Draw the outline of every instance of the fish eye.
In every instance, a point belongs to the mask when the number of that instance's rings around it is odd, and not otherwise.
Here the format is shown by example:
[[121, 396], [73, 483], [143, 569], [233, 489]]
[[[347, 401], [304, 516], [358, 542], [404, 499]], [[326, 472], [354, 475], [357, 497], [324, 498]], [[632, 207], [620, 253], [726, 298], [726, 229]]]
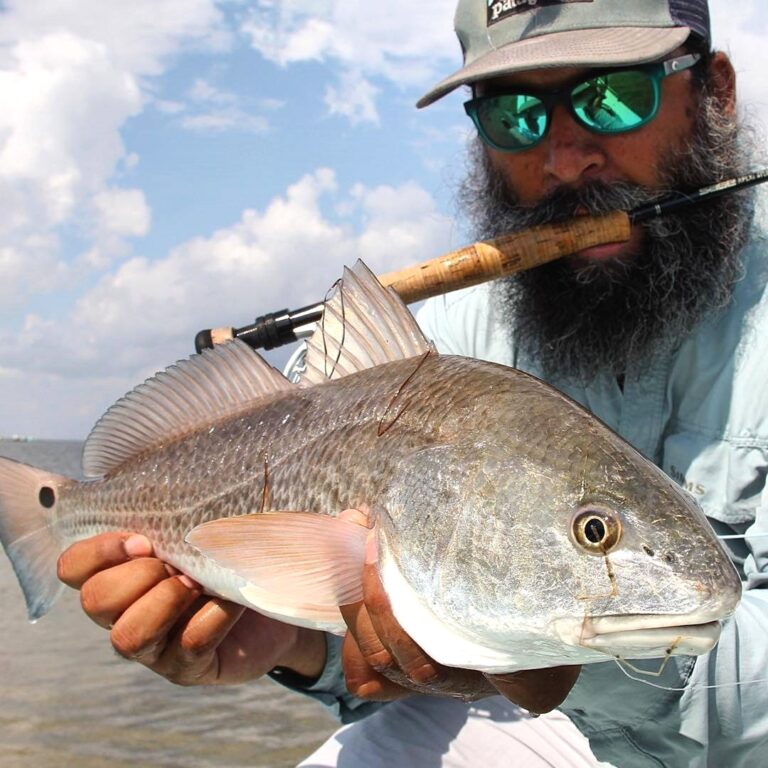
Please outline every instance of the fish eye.
[[619, 517], [614, 511], [594, 506], [580, 508], [573, 517], [571, 527], [571, 536], [575, 544], [589, 554], [601, 556], [606, 554], [616, 547], [622, 536], [622, 525]]
[[54, 506], [56, 499], [54, 489], [48, 486], [43, 486], [39, 492], [39, 503], [45, 508], [49, 509]]

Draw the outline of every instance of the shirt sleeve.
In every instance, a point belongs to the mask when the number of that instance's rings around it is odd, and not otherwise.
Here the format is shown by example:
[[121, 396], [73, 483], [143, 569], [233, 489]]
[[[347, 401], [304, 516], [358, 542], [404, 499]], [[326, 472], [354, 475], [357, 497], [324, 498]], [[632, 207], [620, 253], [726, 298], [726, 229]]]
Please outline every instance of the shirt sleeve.
[[358, 698], [349, 693], [345, 684], [341, 661], [342, 638], [326, 633], [326, 663], [321, 675], [313, 682], [279, 669], [273, 670], [269, 675], [274, 681], [289, 689], [303, 694], [314, 699], [326, 707], [330, 713], [346, 724], [366, 717], [381, 707], [383, 703], [366, 701]]

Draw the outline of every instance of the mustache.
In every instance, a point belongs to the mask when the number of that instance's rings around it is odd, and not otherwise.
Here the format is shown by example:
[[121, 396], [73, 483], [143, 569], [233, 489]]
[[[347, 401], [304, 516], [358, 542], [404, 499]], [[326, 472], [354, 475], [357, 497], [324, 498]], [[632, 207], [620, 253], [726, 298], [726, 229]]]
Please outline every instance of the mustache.
[[666, 189], [649, 189], [636, 184], [593, 180], [577, 186], [559, 186], [531, 206], [524, 206], [506, 196], [501, 212], [502, 218], [510, 224], [514, 230], [547, 224], [566, 222], [579, 215], [599, 216], [619, 210], [627, 211], [657, 199], [671, 191]]

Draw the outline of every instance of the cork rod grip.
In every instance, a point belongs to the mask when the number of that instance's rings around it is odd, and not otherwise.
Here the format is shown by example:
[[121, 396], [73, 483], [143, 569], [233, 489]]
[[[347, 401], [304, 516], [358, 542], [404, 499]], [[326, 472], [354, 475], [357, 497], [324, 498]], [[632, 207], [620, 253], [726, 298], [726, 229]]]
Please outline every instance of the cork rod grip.
[[380, 282], [386, 286], [392, 286], [406, 304], [411, 303], [528, 269], [596, 245], [627, 241], [630, 236], [630, 221], [627, 212], [618, 211], [599, 217], [580, 217], [561, 224], [540, 226], [492, 240], [479, 242], [414, 266], [379, 276]]
[[[382, 275], [378, 278], [383, 285], [393, 287], [406, 304], [505, 276], [537, 266], [592, 246], [627, 241], [630, 236], [631, 225], [628, 213], [619, 211], [598, 217], [580, 217], [560, 224], [540, 226], [492, 240], [479, 242], [414, 266]], [[195, 340], [197, 352], [237, 337], [257, 348], [269, 349], [297, 339], [293, 331], [296, 318], [290, 317], [289, 334], [284, 338], [273, 338], [269, 333], [265, 344], [264, 328], [276, 329], [275, 315], [269, 315], [256, 320], [255, 324], [239, 329], [229, 327], [200, 331]], [[319, 318], [322, 312], [322, 304], [297, 311], [303, 325]], [[279, 324], [284, 325], [284, 313], [280, 313]]]

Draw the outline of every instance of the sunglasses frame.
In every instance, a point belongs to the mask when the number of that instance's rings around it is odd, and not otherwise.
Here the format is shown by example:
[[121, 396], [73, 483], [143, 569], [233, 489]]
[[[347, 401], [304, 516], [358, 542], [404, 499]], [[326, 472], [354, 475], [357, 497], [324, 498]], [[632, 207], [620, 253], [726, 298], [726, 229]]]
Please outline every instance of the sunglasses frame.
[[[593, 133], [600, 135], [615, 135], [632, 132], [644, 126], [657, 116], [660, 104], [660, 84], [662, 80], [671, 75], [690, 69], [698, 64], [702, 58], [701, 54], [691, 53], [663, 61], [644, 65], [621, 68], [609, 68], [597, 71], [566, 87], [554, 90], [540, 91], [533, 89], [505, 90], [474, 97], [463, 104], [466, 112], [472, 120], [482, 141], [497, 151], [514, 153], [524, 151], [537, 145], [546, 137], [551, 127], [552, 113], [555, 106], [564, 105], [577, 123]], [[649, 76], [652, 86], [654, 103], [650, 114], [640, 122], [627, 128], [615, 130], [601, 129], [584, 121], [578, 114], [573, 104], [574, 91], [588, 82], [609, 74], [625, 73], [626, 72], [638, 72]], [[489, 101], [504, 96], [531, 96], [539, 100], [545, 108], [546, 123], [542, 135], [530, 143], [517, 147], [505, 147], [498, 144], [487, 134], [479, 114], [481, 107]]]

